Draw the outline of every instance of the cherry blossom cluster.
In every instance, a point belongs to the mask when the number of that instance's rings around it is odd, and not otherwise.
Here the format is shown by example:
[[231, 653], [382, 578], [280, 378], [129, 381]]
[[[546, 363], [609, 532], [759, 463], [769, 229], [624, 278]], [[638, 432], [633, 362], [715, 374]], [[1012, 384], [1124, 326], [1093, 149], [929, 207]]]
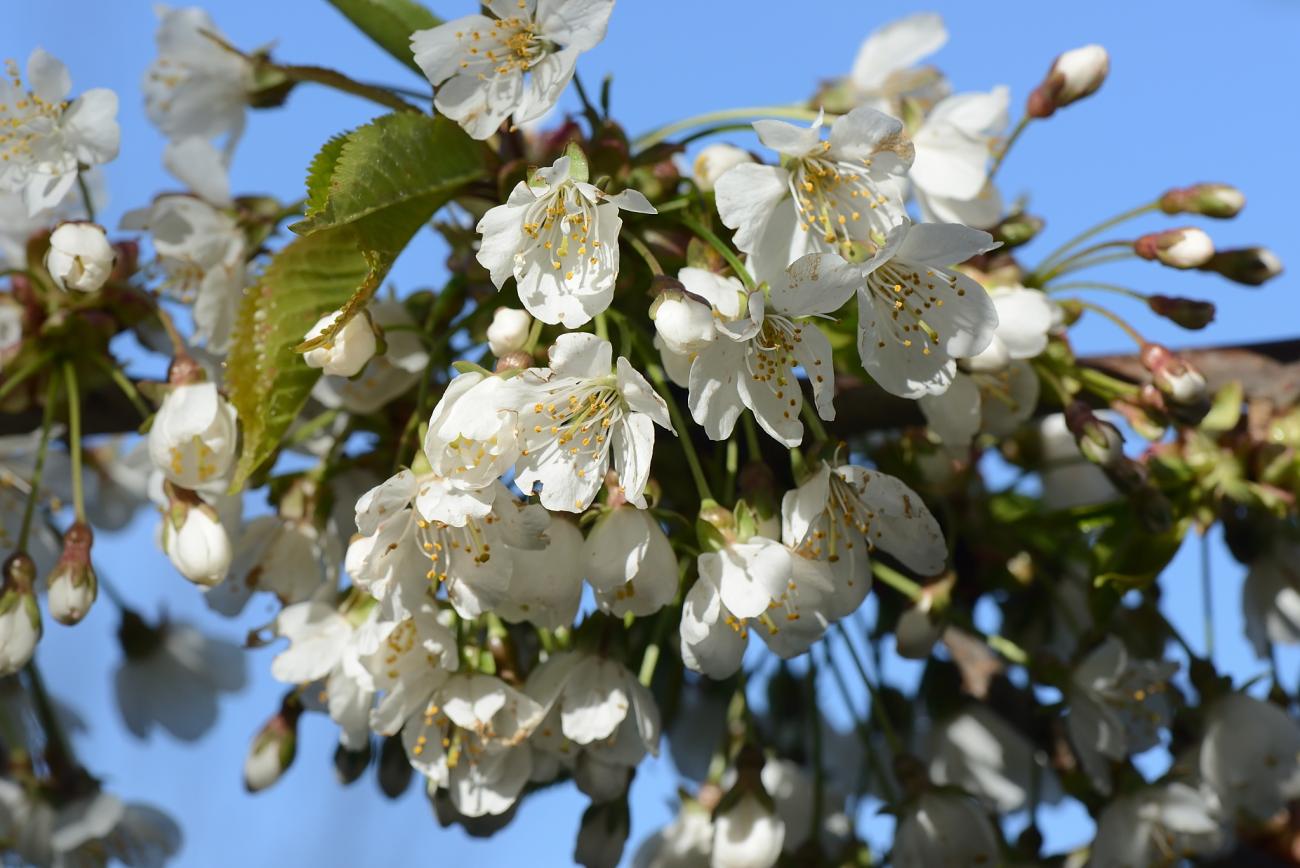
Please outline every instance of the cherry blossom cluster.
[[[37, 763], [0, 731], [11, 760], [0, 775], [0, 848], [31, 864], [162, 864], [180, 850], [180, 829], [160, 811], [112, 797], [75, 758], [34, 660], [46, 618], [76, 625], [106, 593], [121, 616], [118, 692], [127, 729], [196, 739], [246, 677], [240, 649], [183, 624], [135, 612], [92, 563], [93, 531], [123, 529], [148, 505], [160, 550], [217, 614], [240, 618], [255, 597], [272, 608], [247, 645], [279, 644], [269, 670], [285, 697], [252, 739], [242, 775], [252, 793], [276, 784], [295, 763], [300, 716], [323, 713], [338, 727], [337, 771], [350, 784], [374, 763], [384, 792], [397, 796], [418, 774], [440, 820], [486, 835], [507, 824], [534, 791], [570, 780], [588, 800], [573, 858], [589, 867], [620, 863], [635, 771], [666, 744], [684, 781], [677, 818], [639, 844], [633, 863], [641, 867], [877, 864], [858, 825], [866, 803], [894, 816], [889, 865], [1138, 864], [1225, 855], [1296, 830], [1300, 751], [1294, 699], [1277, 680], [1268, 699], [1220, 674], [1165, 619], [1151, 585], [1188, 531], [1221, 521], [1249, 574], [1242, 592], [1248, 638], [1260, 655], [1300, 639], [1294, 524], [1300, 430], [1292, 408], [1252, 404], [1090, 297], [1116, 289], [1184, 329], [1208, 326], [1212, 304], [1095, 282], [1090, 270], [1124, 258], [1260, 286], [1283, 268], [1267, 248], [1222, 249], [1197, 225], [1096, 242], [1096, 237], [1144, 214], [1235, 218], [1246, 199], [1224, 183], [1177, 188], [1084, 233], [1031, 266], [1023, 250], [1044, 223], [999, 192], [997, 172], [1021, 134], [1102, 87], [1110, 57], [1095, 44], [1060, 54], [1010, 125], [1011, 88], [962, 94], [924, 60], [948, 40], [938, 15], [912, 15], [870, 33], [850, 70], [803, 103], [751, 111], [754, 152], [726, 142], [691, 149], [734, 112], [685, 120], [632, 140], [576, 79], [580, 56], [604, 39], [615, 0], [487, 0], [478, 12], [411, 32], [403, 61], [424, 73], [428, 106], [497, 176], [460, 188], [432, 224], [448, 243], [450, 281], [438, 291], [367, 293], [329, 311], [285, 305], [310, 393], [267, 464], [248, 470], [249, 418], [235, 410], [253, 305], [302, 205], [234, 193], [229, 173], [250, 110], [278, 107], [296, 85], [322, 83], [401, 111], [408, 93], [237, 50], [202, 9], [159, 9], [158, 52], [142, 84], [148, 116], [166, 139], [162, 164], [184, 187], [125, 213], [118, 240], [94, 220], [106, 197], [95, 170], [118, 153], [117, 95], [101, 89], [72, 94], [68, 70], [40, 49], [0, 86], [0, 245], [11, 286], [0, 297], [0, 413], [36, 411], [41, 426], [0, 440], [0, 671], [44, 734]], [[1137, 343], [1135, 379], [1079, 362], [1069, 332], [1085, 314], [1107, 319]], [[1044, 852], [1037, 811], [1072, 799], [1095, 819], [1095, 840], [1069, 854]], [[134, 378], [108, 342], [124, 332], [171, 360], [165, 383]], [[130, 408], [129, 438], [85, 445], [108, 425], [82, 415], [99, 388]], [[926, 665], [909, 696], [882, 675], [880, 645]], [[1002, 491], [986, 479], [993, 454], [1023, 472]], [[1169, 752], [1168, 770], [1148, 776], [1132, 760], [1155, 749]], [[853, 723], [846, 731], [824, 714], [836, 684]], [[582, 112], [545, 127], [573, 83]], [[1011, 840], [1004, 818], [1024, 812], [1030, 830]], [[1132, 458], [1120, 426], [1153, 444]], [[977, 602], [994, 603], [997, 627], [973, 617]]]

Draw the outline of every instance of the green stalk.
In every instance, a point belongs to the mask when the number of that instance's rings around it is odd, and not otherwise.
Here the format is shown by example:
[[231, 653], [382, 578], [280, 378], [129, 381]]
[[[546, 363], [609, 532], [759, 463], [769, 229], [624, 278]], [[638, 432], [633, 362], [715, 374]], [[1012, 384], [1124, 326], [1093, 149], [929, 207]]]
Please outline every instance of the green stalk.
[[49, 381], [42, 421], [42, 430], [31, 478], [29, 490], [17, 543], [16, 551], [25, 552], [28, 542], [36, 503], [40, 496], [40, 490], [53, 420], [53, 409], [56, 402], [59, 382], [58, 377], [51, 377]]
[[1053, 265], [1053, 261], [1080, 244], [1111, 228], [1159, 209], [1159, 203], [1153, 201], [1121, 213], [1105, 220], [1087, 229], [1071, 238], [1047, 255], [1036, 271], [1040, 271]]
[[714, 233], [697, 220], [685, 214], [681, 214], [673, 218], [714, 248], [730, 266], [748, 290], [753, 291], [756, 287], [756, 283], [743, 263], [730, 248]]
[[81, 401], [75, 367], [71, 360], [64, 360], [63, 371], [67, 392], [70, 430], [69, 446], [71, 458], [71, 467], [75, 517], [78, 522], [85, 522], [84, 491], [82, 472], [82, 446]]
[[632, 144], [633, 153], [643, 151], [667, 139], [677, 133], [716, 122], [769, 118], [781, 118], [793, 120], [815, 121], [819, 113], [803, 106], [767, 106], [738, 108], [705, 113], [689, 117], [658, 128], [637, 138]]

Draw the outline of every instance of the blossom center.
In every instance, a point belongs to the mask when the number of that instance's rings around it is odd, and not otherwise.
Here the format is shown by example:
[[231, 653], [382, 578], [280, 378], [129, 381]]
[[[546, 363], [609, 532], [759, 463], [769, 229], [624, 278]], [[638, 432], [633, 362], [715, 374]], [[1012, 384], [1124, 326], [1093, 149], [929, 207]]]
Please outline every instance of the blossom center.
[[599, 265], [602, 242], [590, 237], [595, 224], [594, 206], [568, 182], [529, 206], [524, 218], [523, 231], [531, 241], [533, 250], [543, 254], [552, 271], [562, 273], [565, 282], [579, 287], [585, 284], [585, 275], [588, 269]]
[[[965, 294], [965, 290], [957, 285], [956, 276], [932, 269], [902, 263], [888, 262], [871, 273], [867, 280], [869, 290], [877, 307], [887, 309], [889, 314], [885, 324], [898, 343], [909, 349], [916, 347], [924, 355], [929, 355], [940, 340], [940, 333], [926, 318], [928, 313], [942, 307], [945, 300], [939, 296], [940, 284], [960, 297]], [[886, 340], [878, 337], [877, 348], [885, 348]]]
[[35, 161], [43, 158], [37, 151], [42, 139], [50, 135], [56, 129], [58, 120], [69, 105], [68, 101], [50, 102], [29, 91], [24, 91], [20, 74], [15, 63], [11, 60], [5, 62], [5, 68], [9, 81], [0, 87], [0, 164], [15, 161]]
[[548, 53], [546, 44], [538, 35], [536, 22], [518, 15], [495, 20], [486, 30], [476, 28], [455, 33], [463, 49], [460, 65], [462, 71], [475, 75], [481, 80], [513, 74], [521, 74], [531, 68]]
[[[790, 173], [790, 188], [804, 231], [815, 234], [819, 241], [847, 258], [851, 258], [862, 243], [870, 240], [872, 229], [883, 233], [888, 228], [886, 219], [878, 210], [890, 200], [880, 192], [870, 174], [871, 159], [865, 157], [860, 164], [831, 160], [822, 155], [800, 159]], [[823, 153], [830, 150], [830, 142], [822, 142]]]

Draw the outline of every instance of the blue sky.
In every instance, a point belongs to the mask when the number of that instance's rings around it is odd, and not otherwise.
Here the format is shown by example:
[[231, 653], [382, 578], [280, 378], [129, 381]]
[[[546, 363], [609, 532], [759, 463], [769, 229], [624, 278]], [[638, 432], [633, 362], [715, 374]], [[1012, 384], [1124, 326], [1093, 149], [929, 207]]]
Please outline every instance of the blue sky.
[[[1215, 180], [1240, 185], [1250, 204], [1237, 221], [1207, 225], [1221, 248], [1265, 241], [1288, 263], [1300, 263], [1294, 205], [1300, 201], [1300, 175], [1293, 168], [1298, 119], [1286, 100], [1299, 74], [1294, 35], [1300, 31], [1300, 6], [1288, 0], [1239, 0], [1230, 5], [1199, 0], [1184, 3], [864, 2], [857, 0], [621, 0], [604, 43], [582, 58], [579, 69], [589, 83], [614, 74], [613, 111], [634, 134], [687, 115], [735, 106], [786, 103], [806, 97], [819, 80], [847, 72], [860, 40], [875, 26], [915, 10], [943, 12], [953, 37], [935, 60], [960, 91], [1011, 85], [1013, 118], [1056, 52], [1095, 41], [1112, 52], [1112, 75], [1098, 95], [1029, 130], [1001, 173], [1007, 197], [1031, 193], [1031, 210], [1048, 218], [1040, 253], [1102, 217], [1153, 197], [1168, 186]], [[128, 736], [113, 704], [117, 614], [104, 598], [85, 622], [73, 630], [50, 625], [39, 659], [55, 692], [79, 710], [90, 726], [75, 742], [88, 765], [117, 793], [154, 802], [172, 813], [185, 829], [184, 865], [299, 863], [381, 864], [389, 860], [425, 861], [434, 850], [451, 865], [472, 857], [486, 864], [565, 864], [584, 802], [569, 786], [530, 800], [509, 829], [485, 844], [437, 828], [417, 786], [395, 805], [381, 798], [370, 778], [344, 790], [332, 781], [333, 727], [318, 717], [305, 718], [297, 765], [280, 785], [254, 798], [243, 794], [239, 773], [249, 737], [275, 707], [281, 690], [266, 673], [273, 650], [249, 653], [250, 687], [224, 702], [217, 726], [195, 747], [158, 733], [144, 743]], [[159, 165], [163, 142], [146, 122], [138, 84], [153, 55], [154, 18], [148, 0], [21, 0], [9, 4], [0, 55], [21, 60], [39, 44], [69, 64], [76, 90], [107, 85], [122, 96], [123, 155], [107, 169], [111, 200], [102, 217], [110, 224], [159, 190], [177, 187]], [[321, 0], [214, 0], [206, 5], [232, 42], [248, 48], [273, 42], [280, 60], [338, 67], [358, 79], [420, 86], [408, 69], [389, 59]], [[281, 111], [254, 113], [232, 170], [234, 190], [299, 197], [307, 163], [323, 140], [376, 114], [368, 103], [303, 86]], [[1300, 322], [1300, 307], [1288, 276], [1258, 291], [1136, 263], [1113, 267], [1108, 279], [1154, 292], [1200, 296], [1219, 303], [1219, 321], [1204, 335], [1177, 334], [1134, 306], [1131, 318], [1151, 336], [1179, 346], [1288, 337]], [[102, 569], [139, 609], [186, 619], [235, 640], [273, 613], [264, 605], [235, 624], [215, 618], [155, 549], [150, 519], [97, 545]], [[1244, 677], [1263, 671], [1242, 640], [1239, 611], [1240, 570], [1214, 546], [1217, 659]], [[1188, 545], [1163, 581], [1175, 621], [1189, 637], [1201, 636], [1197, 546]], [[675, 777], [661, 762], [641, 769], [634, 786], [634, 841], [667, 820]], [[433, 239], [425, 238], [401, 260], [393, 278], [405, 289], [438, 283], [444, 267]], [[1105, 325], [1084, 324], [1075, 340], [1080, 351], [1128, 351], [1123, 336]], [[442, 0], [435, 10], [448, 18], [474, 11], [468, 0]], [[1087, 829], [1076, 818], [1061, 822], [1060, 840], [1077, 840]], [[1296, 657], [1286, 655], [1287, 676], [1294, 679]], [[1152, 217], [1142, 226], [1170, 225]]]

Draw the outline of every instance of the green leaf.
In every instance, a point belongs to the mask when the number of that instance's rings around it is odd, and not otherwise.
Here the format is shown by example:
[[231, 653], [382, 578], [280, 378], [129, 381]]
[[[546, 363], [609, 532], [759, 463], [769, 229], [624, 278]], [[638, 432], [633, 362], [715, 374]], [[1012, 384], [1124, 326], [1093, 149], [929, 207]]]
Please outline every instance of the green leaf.
[[413, 59], [410, 44], [411, 35], [416, 31], [436, 27], [444, 22], [416, 0], [328, 0], [331, 4], [371, 39], [391, 55], [418, 73], [423, 74]]
[[293, 228], [302, 235], [277, 253], [241, 304], [227, 370], [228, 389], [243, 426], [242, 450], [231, 487], [237, 488], [274, 454], [305, 401], [320, 372], [307, 366], [297, 351], [306, 331], [325, 313], [342, 307], [341, 323], [365, 306], [415, 232], [467, 184], [483, 176], [482, 149], [449, 120], [405, 113], [385, 116], [353, 132], [330, 140], [316, 157], [309, 173], [308, 218]]

